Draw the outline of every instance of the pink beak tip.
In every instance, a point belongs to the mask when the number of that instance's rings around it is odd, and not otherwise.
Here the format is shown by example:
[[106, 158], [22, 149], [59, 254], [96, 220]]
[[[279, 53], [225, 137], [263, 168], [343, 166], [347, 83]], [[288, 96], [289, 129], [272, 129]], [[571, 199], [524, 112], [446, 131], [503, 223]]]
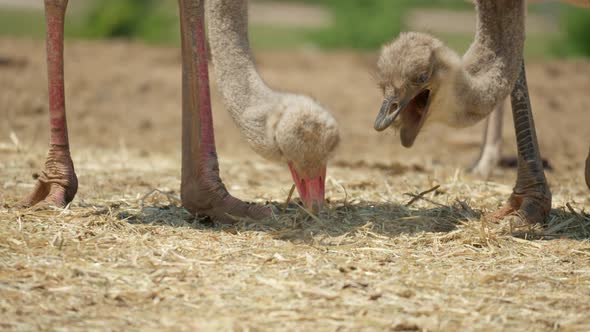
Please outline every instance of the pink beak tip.
[[294, 181], [304, 205], [314, 213], [319, 212], [323, 206], [325, 194], [325, 181], [326, 167], [323, 168], [319, 176], [301, 178], [290, 162], [289, 167]]

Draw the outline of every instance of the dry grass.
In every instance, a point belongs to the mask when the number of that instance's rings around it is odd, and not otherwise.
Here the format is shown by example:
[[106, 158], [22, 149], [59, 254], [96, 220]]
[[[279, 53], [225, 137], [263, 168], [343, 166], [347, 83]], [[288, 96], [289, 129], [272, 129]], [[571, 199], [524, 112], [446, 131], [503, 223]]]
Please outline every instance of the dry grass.
[[[341, 125], [343, 142], [329, 170], [327, 185], [328, 208], [314, 218], [290, 206], [284, 207], [291, 183], [286, 166], [270, 164], [252, 155], [220, 106], [218, 95], [214, 89], [217, 138], [223, 178], [234, 195], [262, 203], [272, 201], [286, 212], [262, 223], [245, 222], [223, 229], [196, 220], [177, 207], [180, 167], [179, 141], [180, 78], [178, 50], [153, 48], [127, 43], [70, 43], [66, 45], [68, 116], [74, 161], [81, 185], [74, 203], [65, 210], [33, 211], [10, 208], [33, 186], [29, 176], [44, 162], [47, 126], [44, 50], [42, 43], [0, 39], [1, 53], [20, 64], [0, 67], [0, 330], [36, 331], [139, 330], [488, 330], [537, 330], [590, 331], [590, 217], [582, 211], [590, 209], [590, 199], [581, 172], [588, 145], [590, 62], [531, 64], [529, 73], [533, 103], [544, 157], [550, 160], [555, 170], [548, 174], [554, 196], [554, 209], [546, 226], [511, 231], [509, 223], [493, 224], [482, 217], [499, 207], [509, 195], [515, 176], [514, 169], [498, 169], [489, 183], [466, 175], [461, 171], [477, 153], [480, 129], [457, 132], [435, 127], [421, 135], [414, 150], [403, 150], [393, 134], [378, 135], [370, 129], [380, 103], [379, 94], [370, 77], [371, 56], [345, 53], [286, 52], [260, 54], [258, 58], [265, 80], [282, 89], [311, 93], [333, 110]], [[513, 153], [512, 123], [506, 122], [506, 156]], [[406, 206], [415, 196], [436, 186], [440, 187]]]
[[[148, 189], [131, 191], [123, 196], [104, 193], [109, 198], [84, 197], [65, 210], [39, 211], [0, 209], [0, 327], [9, 330], [163, 330], [255, 330], [259, 329], [370, 330], [496, 330], [588, 330], [590, 306], [590, 219], [575, 203], [571, 212], [559, 198], [547, 226], [521, 230], [514, 237], [508, 224], [491, 224], [481, 215], [494, 209], [511, 188], [507, 186], [479, 181], [443, 168], [440, 188], [405, 206], [412, 199], [403, 193], [417, 193], [433, 184], [427, 175], [407, 173], [383, 181], [383, 169], [369, 165], [354, 172], [341, 161], [328, 180], [329, 207], [318, 216], [311, 216], [293, 206], [274, 205], [286, 212], [261, 223], [243, 222], [234, 227], [220, 228], [194, 218], [175, 205], [173, 170], [160, 163], [161, 170], [153, 171], [165, 180], [160, 185], [164, 193]], [[100, 183], [115, 181], [124, 187], [137, 179], [133, 176], [144, 169], [117, 165], [117, 161], [104, 157], [98, 165], [95, 160], [82, 160], [77, 164], [86, 181]], [[222, 163], [225, 178], [238, 179], [245, 173], [256, 174], [258, 168], [277, 174], [282, 168], [261, 164], [239, 165], [232, 160]], [[283, 190], [265, 194], [258, 200], [287, 198], [288, 181], [278, 181]], [[255, 197], [261, 193], [237, 189], [241, 197]], [[105, 170], [107, 164], [117, 170], [114, 180]], [[8, 198], [8, 206], [16, 199]]]

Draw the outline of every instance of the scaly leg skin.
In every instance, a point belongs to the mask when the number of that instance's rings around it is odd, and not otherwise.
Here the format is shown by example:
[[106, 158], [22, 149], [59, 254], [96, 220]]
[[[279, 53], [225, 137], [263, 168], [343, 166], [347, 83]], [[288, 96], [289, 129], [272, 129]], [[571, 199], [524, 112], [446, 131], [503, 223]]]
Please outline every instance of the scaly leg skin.
[[48, 82], [49, 92], [50, 136], [50, 146], [44, 169], [39, 176], [32, 192], [18, 205], [22, 207], [30, 207], [34, 206], [41, 207], [48, 205], [63, 207], [72, 201], [77, 191], [78, 182], [70, 155], [67, 129], [64, 92], [63, 51], [63, 44], [64, 20], [68, 0], [45, 0], [45, 7], [47, 31], [46, 45], [47, 49]]
[[469, 170], [470, 172], [486, 179], [489, 178], [493, 170], [498, 166], [501, 157], [502, 139], [502, 131], [504, 108], [505, 108], [503, 101], [487, 119], [483, 142], [479, 158]]
[[271, 216], [271, 209], [260, 206], [246, 203], [230, 195], [219, 177], [219, 168], [215, 146], [210, 97], [204, 22], [204, 0], [178, 0], [181, 21], [182, 59], [182, 95], [183, 101], [182, 124], [182, 155], [181, 198], [183, 206], [193, 214], [207, 215], [217, 222], [222, 223], [233, 223], [239, 218], [260, 219]]
[[542, 223], [549, 214], [551, 207], [551, 193], [545, 177], [542, 160], [540, 156], [529, 96], [524, 61], [521, 66], [521, 72], [511, 95], [511, 100], [517, 141], [518, 159], [517, 181], [512, 194], [506, 205], [493, 215], [496, 219], [501, 219], [511, 214], [515, 214], [518, 220], [515, 226], [522, 226], [529, 224]]

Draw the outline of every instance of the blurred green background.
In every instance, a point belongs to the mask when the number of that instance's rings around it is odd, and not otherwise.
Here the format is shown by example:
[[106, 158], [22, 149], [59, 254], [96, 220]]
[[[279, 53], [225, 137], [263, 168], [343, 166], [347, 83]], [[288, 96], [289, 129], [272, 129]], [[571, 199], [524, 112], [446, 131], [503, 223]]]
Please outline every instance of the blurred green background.
[[[262, 49], [309, 47], [324, 49], [349, 49], [374, 50], [404, 30], [420, 30], [432, 33], [445, 41], [459, 51], [465, 50], [473, 38], [473, 6], [466, 1], [450, 0], [276, 0], [272, 1], [251, 1], [251, 39], [255, 48]], [[178, 45], [179, 41], [176, 0], [74, 0], [70, 2], [66, 32], [68, 38], [93, 39], [123, 38], [157, 44]], [[528, 57], [543, 58], [590, 56], [590, 38], [586, 36], [590, 28], [590, 11], [553, 3], [539, 3], [530, 6], [529, 24], [526, 53]], [[40, 38], [44, 37], [44, 21], [41, 0], [0, 0], [0, 35]]]

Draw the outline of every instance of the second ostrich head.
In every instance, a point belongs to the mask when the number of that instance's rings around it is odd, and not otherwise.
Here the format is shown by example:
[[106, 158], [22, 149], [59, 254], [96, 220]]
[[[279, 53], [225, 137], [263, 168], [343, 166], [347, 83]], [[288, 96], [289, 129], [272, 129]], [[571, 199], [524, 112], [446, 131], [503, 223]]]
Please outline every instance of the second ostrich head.
[[454, 79], [460, 66], [460, 58], [437, 39], [427, 34], [410, 32], [402, 34], [391, 43], [383, 47], [378, 63], [377, 74], [378, 82], [384, 96], [384, 100], [373, 127], [379, 132], [391, 126], [399, 129], [402, 146], [411, 147], [420, 131], [427, 122], [432, 121], [445, 122], [452, 125], [453, 119], [451, 114], [446, 114], [448, 102], [453, 102], [454, 87], [456, 83]]

